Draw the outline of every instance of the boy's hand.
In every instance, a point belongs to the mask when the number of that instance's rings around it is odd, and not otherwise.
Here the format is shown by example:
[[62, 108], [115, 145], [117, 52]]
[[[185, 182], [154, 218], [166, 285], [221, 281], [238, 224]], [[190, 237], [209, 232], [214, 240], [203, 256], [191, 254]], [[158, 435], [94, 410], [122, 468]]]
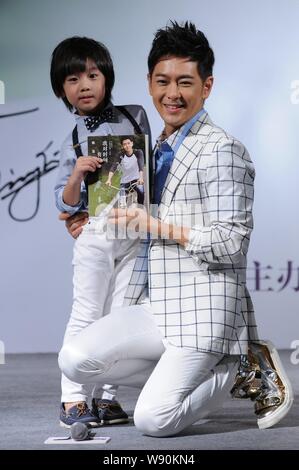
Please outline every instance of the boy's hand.
[[84, 179], [88, 172], [94, 172], [99, 168], [100, 168], [103, 161], [101, 158], [97, 157], [82, 156], [77, 159], [76, 163], [71, 176], [74, 182], [79, 182], [81, 183]]
[[81, 212], [77, 213], [72, 216], [66, 212], [64, 212], [59, 214], [59, 219], [65, 221], [65, 224], [68, 231], [71, 236], [76, 239], [79, 236], [83, 229], [83, 227], [88, 221], [88, 213], [86, 212]]

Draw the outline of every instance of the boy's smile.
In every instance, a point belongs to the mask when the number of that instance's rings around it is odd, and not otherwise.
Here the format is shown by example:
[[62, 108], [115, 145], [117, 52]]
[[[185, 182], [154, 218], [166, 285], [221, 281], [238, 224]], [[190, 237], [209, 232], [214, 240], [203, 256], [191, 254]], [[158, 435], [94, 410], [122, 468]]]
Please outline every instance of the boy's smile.
[[76, 109], [80, 116], [92, 115], [103, 105], [105, 97], [105, 77], [92, 60], [88, 59], [86, 63], [86, 68], [84, 72], [77, 72], [66, 77], [63, 87], [65, 96], [71, 105]]

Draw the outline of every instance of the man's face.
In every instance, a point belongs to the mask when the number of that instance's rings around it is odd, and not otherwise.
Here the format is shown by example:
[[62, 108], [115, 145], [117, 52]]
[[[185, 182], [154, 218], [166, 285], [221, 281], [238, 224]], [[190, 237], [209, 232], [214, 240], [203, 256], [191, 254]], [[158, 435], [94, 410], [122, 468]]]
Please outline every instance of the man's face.
[[86, 63], [86, 68], [84, 72], [80, 72], [67, 76], [64, 82], [63, 87], [65, 96], [71, 105], [77, 109], [79, 115], [90, 115], [100, 107], [103, 105], [105, 94], [105, 77], [92, 60], [88, 59]]
[[125, 154], [127, 155], [131, 155], [133, 152], [133, 142], [129, 139], [125, 139], [122, 143], [122, 148]]
[[203, 82], [199, 75], [196, 62], [192, 61], [188, 58], [172, 57], [164, 57], [156, 65], [151, 76], [148, 77], [149, 85], [149, 90], [156, 108], [165, 123], [165, 129], [167, 137], [171, 134], [194, 116], [202, 107], [205, 99], [209, 96], [213, 82], [213, 77], [209, 77]]

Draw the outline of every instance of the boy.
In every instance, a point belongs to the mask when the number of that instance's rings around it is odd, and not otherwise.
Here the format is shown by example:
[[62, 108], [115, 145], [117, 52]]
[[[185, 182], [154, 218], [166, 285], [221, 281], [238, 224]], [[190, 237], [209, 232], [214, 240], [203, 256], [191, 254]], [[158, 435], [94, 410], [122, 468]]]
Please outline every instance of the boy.
[[[101, 166], [101, 158], [87, 156], [87, 135], [118, 135], [140, 133], [151, 134], [146, 114], [142, 107], [137, 105], [129, 105], [125, 107], [115, 107], [111, 101], [111, 94], [114, 83], [114, 73], [113, 64], [108, 50], [103, 44], [85, 37], [71, 37], [61, 42], [53, 51], [51, 65], [51, 83], [55, 95], [63, 100], [67, 108], [75, 114], [76, 126], [72, 134], [68, 136], [62, 146], [59, 173], [55, 189], [56, 204], [59, 210], [71, 214], [88, 210], [87, 195], [84, 180], [87, 172], [93, 172]], [[122, 305], [126, 287], [130, 277], [136, 255], [138, 240], [109, 240], [104, 230], [105, 216], [95, 218], [90, 218], [81, 235], [75, 242], [73, 259], [74, 273], [73, 281], [74, 287], [72, 312], [65, 333], [64, 344], [84, 328], [110, 311], [111, 306], [117, 307]], [[60, 413], [60, 425], [67, 427], [78, 421], [97, 426], [104, 423], [109, 424], [127, 422], [128, 417], [116, 400], [116, 387], [105, 384], [103, 396], [101, 388], [93, 388], [92, 411], [87, 406], [88, 387], [72, 382], [62, 374], [62, 401]]]

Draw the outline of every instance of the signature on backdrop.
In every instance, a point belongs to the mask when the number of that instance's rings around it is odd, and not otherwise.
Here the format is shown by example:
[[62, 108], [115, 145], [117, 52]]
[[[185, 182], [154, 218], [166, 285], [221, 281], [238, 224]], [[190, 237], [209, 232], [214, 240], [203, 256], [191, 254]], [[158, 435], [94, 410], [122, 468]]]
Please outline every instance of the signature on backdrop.
[[[59, 150], [53, 151], [53, 141], [49, 141], [42, 150], [35, 154], [35, 158], [37, 159], [37, 165], [26, 172], [25, 174], [16, 176], [13, 169], [10, 169], [10, 175], [8, 180], [4, 180], [0, 171], [0, 200], [8, 202], [7, 208], [9, 216], [15, 221], [20, 222], [24, 222], [32, 220], [37, 214], [40, 206], [41, 184], [41, 178], [57, 168], [59, 164], [59, 159], [56, 158], [59, 153]], [[16, 213], [16, 203], [19, 197], [22, 197], [22, 190], [31, 185], [34, 191], [33, 203], [29, 215], [23, 216]], [[22, 111], [15, 113], [0, 115], [0, 119], [12, 117], [37, 111], [40, 108], [33, 108], [33, 109]]]

